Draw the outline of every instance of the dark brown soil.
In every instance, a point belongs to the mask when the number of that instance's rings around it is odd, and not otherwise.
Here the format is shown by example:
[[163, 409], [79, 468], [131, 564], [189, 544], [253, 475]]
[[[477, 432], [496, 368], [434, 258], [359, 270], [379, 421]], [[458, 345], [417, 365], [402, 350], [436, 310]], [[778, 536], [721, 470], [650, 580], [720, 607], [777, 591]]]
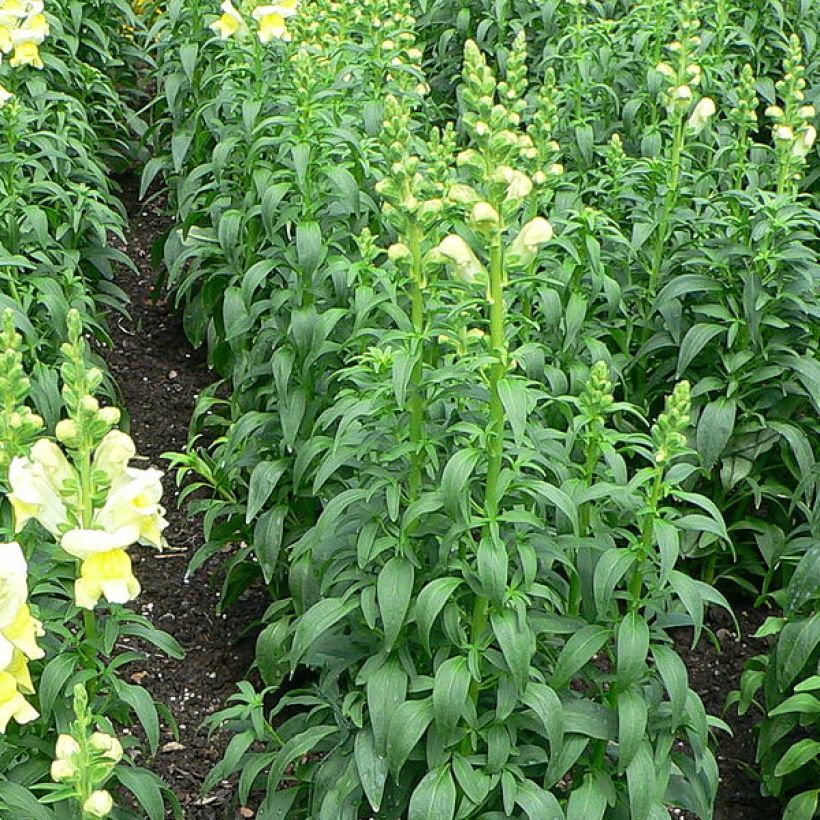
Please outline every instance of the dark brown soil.
[[[135, 570], [143, 587], [138, 606], [157, 626], [171, 633], [187, 651], [186, 659], [178, 663], [153, 651], [146, 667], [129, 673], [174, 713], [179, 725], [179, 739], [166, 727], [162, 750], [149, 764], [178, 795], [188, 820], [218, 820], [254, 816], [249, 809], [242, 810], [235, 804], [233, 783], [222, 783], [208, 796], [201, 795], [201, 786], [209, 770], [222, 755], [229, 738], [223, 733], [209, 737], [199, 728], [203, 719], [222, 707], [238, 681], [245, 677], [253, 658], [253, 641], [239, 639], [265, 606], [263, 599], [242, 601], [228, 616], [218, 614], [218, 585], [208, 567], [189, 580], [185, 575], [189, 560], [202, 541], [202, 522], [177, 509], [173, 475], [165, 483], [170, 525], [167, 535], [171, 548], [158, 555], [145, 549], [135, 553]], [[151, 263], [152, 247], [169, 227], [160, 203], [142, 207], [137, 199], [137, 180], [123, 180], [123, 197], [131, 218], [125, 250], [139, 269], [136, 275], [124, 270], [119, 283], [131, 297], [130, 318], [112, 317], [113, 349], [104, 353], [131, 416], [131, 431], [140, 453], [165, 470], [161, 453], [185, 448], [189, 421], [198, 393], [213, 380], [201, 353], [191, 350], [174, 307], [152, 298], [157, 274]], [[745, 660], [765, 650], [765, 642], [750, 639], [766, 615], [752, 608], [737, 610], [742, 632], [738, 637], [731, 622], [717, 614], [712, 625], [721, 645], [719, 650], [704, 637], [696, 650], [689, 650], [685, 633], [679, 636], [678, 647], [687, 662], [692, 686], [699, 692], [709, 713], [723, 717], [732, 728], [733, 737], [720, 731], [716, 737], [721, 780], [714, 820], [780, 820], [783, 811], [776, 801], [762, 797], [755, 776], [755, 712], [739, 718], [734, 710], [722, 713], [728, 692], [737, 688]]]
[[[135, 572], [143, 588], [136, 607], [158, 627], [172, 634], [187, 652], [185, 660], [174, 661], [153, 650], [143, 668], [129, 670], [130, 677], [148, 689], [157, 702], [167, 704], [179, 725], [179, 739], [165, 726], [158, 756], [147, 763], [179, 796], [186, 820], [223, 820], [236, 816], [231, 783], [220, 784], [211, 795], [202, 796], [201, 785], [212, 765], [221, 758], [229, 738], [224, 732], [210, 738], [200, 727], [204, 718], [223, 707], [253, 660], [254, 641], [240, 638], [262, 609], [251, 601], [234, 605], [229, 616], [219, 614], [219, 585], [207, 566], [189, 579], [185, 576], [190, 558], [202, 543], [202, 521], [177, 508], [178, 491], [171, 472], [165, 480], [165, 498], [170, 524], [166, 534], [169, 548], [159, 553], [144, 547], [133, 551]], [[110, 316], [113, 348], [103, 352], [131, 418], [130, 429], [140, 455], [146, 457], [153, 466], [167, 470], [169, 465], [159, 457], [164, 452], [185, 449], [188, 426], [197, 396], [213, 379], [200, 352], [191, 350], [173, 306], [153, 299], [156, 274], [151, 262], [153, 243], [169, 228], [160, 203], [143, 207], [137, 200], [137, 181], [128, 177], [122, 181], [124, 201], [130, 216], [130, 229], [124, 249], [137, 266], [138, 274], [123, 270], [118, 284], [130, 295], [129, 318]]]

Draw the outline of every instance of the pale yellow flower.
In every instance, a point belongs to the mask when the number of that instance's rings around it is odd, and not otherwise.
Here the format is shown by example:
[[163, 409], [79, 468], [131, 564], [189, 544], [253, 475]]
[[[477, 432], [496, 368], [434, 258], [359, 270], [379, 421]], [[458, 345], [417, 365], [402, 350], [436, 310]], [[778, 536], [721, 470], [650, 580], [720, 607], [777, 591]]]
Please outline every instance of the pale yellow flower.
[[252, 15], [259, 25], [258, 32], [259, 40], [263, 43], [267, 43], [274, 39], [279, 39], [287, 41], [291, 39], [286, 26], [286, 20], [296, 14], [297, 0], [283, 0], [281, 4], [257, 6], [253, 11]]
[[22, 652], [28, 658], [34, 660], [44, 657], [45, 652], [37, 645], [37, 638], [43, 637], [45, 633], [41, 621], [33, 617], [27, 603], [20, 608], [14, 621], [8, 626], [0, 631], [0, 641], [6, 641], [14, 648]]
[[0, 630], [13, 624], [21, 608], [25, 604], [28, 595], [27, 582], [27, 565], [20, 546], [15, 542], [0, 543]]
[[18, 67], [28, 65], [38, 69], [42, 69], [44, 64], [40, 56], [37, 42], [30, 40], [26, 40], [15, 44], [13, 55], [9, 60], [9, 65], [13, 67]]
[[140, 586], [132, 571], [131, 559], [124, 550], [117, 549], [106, 552], [94, 554], [84, 561], [81, 568], [81, 576], [75, 583], [75, 602], [79, 607], [91, 610], [103, 596], [110, 603], [123, 604], [139, 596]]
[[41, 439], [32, 447], [29, 456], [13, 458], [9, 470], [9, 483], [12, 491], [7, 496], [14, 513], [16, 532], [20, 531], [30, 519], [35, 519], [53, 535], [59, 535], [59, 528], [67, 522], [67, 511], [61, 492], [66, 481], [76, 481], [76, 474], [59, 447], [49, 440]]
[[4, 733], [9, 723], [13, 718], [19, 724], [29, 723], [39, 717], [39, 713], [29, 704], [18, 690], [16, 678], [8, 672], [2, 671], [0, 675], [0, 733]]
[[534, 261], [539, 248], [550, 241], [553, 236], [553, 228], [547, 220], [541, 217], [535, 217], [523, 226], [513, 242], [510, 251], [510, 260], [522, 265], [527, 265]]
[[208, 27], [217, 34], [223, 40], [227, 40], [241, 29], [245, 27], [245, 23], [243, 18], [233, 5], [230, 0], [226, 0], [221, 4], [222, 16]]

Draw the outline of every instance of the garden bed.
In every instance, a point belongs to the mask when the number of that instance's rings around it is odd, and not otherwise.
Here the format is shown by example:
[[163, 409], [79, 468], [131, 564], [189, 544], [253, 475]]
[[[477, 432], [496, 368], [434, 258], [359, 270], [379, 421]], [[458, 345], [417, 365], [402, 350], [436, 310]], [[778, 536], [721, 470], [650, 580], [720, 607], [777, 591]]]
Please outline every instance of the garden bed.
[[[265, 604], [260, 597], [248, 597], [224, 614], [218, 614], [218, 583], [207, 567], [187, 580], [187, 563], [202, 542], [202, 521], [176, 506], [177, 488], [170, 473], [165, 479], [169, 507], [169, 549], [159, 554], [144, 549], [135, 555], [136, 570], [143, 586], [139, 608], [177, 639], [189, 653], [183, 662], [156, 656], [152, 666], [134, 673], [157, 700], [168, 705], [180, 726], [179, 741], [167, 730], [161, 752], [151, 766], [176, 791], [190, 820], [221, 820], [252, 815], [238, 813], [234, 781], [224, 783], [206, 797], [199, 792], [209, 770], [222, 756], [231, 736], [225, 731], [209, 738], [200, 725], [203, 719], [222, 707], [238, 681], [245, 678], [254, 656], [254, 629], [248, 629]], [[128, 319], [112, 317], [113, 347], [104, 355], [121, 388], [138, 450], [162, 467], [161, 453], [185, 448], [189, 422], [199, 392], [213, 381], [202, 352], [192, 349], [184, 334], [178, 313], [154, 291], [159, 271], [152, 263], [152, 249], [169, 228], [161, 200], [144, 206], [137, 199], [137, 180], [129, 176], [122, 180], [130, 223], [125, 251], [134, 262], [137, 274], [122, 268], [119, 282], [131, 300]], [[741, 603], [735, 611], [742, 632], [738, 637], [730, 617], [713, 610], [708, 622], [720, 649], [705, 635], [693, 650], [689, 630], [680, 630], [676, 646], [686, 662], [693, 688], [702, 697], [708, 713], [723, 717], [732, 729], [732, 736], [716, 733], [721, 779], [714, 820], [736, 820], [753, 816], [758, 820], [780, 820], [782, 809], [776, 801], [762, 797], [755, 776], [755, 713], [740, 718], [734, 709], [723, 712], [728, 694], [739, 686], [741, 672], [749, 658], [766, 650], [767, 641], [750, 638], [766, 617], [762, 611]]]

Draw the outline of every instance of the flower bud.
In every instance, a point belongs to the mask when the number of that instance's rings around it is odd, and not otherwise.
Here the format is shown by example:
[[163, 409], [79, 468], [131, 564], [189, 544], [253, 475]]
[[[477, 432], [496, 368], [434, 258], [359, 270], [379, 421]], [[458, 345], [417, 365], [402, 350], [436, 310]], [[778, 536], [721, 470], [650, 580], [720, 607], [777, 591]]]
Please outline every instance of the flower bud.
[[655, 68], [656, 71], [664, 76], [671, 78], [675, 76], [675, 72], [671, 65], [665, 62], [662, 62], [657, 64]]
[[77, 773], [77, 768], [70, 760], [58, 758], [52, 762], [50, 770], [51, 779], [55, 782], [60, 782], [74, 777]]
[[56, 758], [68, 761], [80, 753], [80, 747], [75, 738], [67, 734], [60, 734], [57, 740], [55, 750]]
[[794, 131], [788, 126], [782, 125], [775, 128], [773, 134], [775, 140], [779, 142], [793, 142], [795, 138]]
[[90, 414], [96, 414], [99, 410], [99, 402], [94, 396], [86, 395], [80, 401], [80, 405], [81, 409]]
[[817, 136], [817, 132], [814, 126], [808, 126], [803, 130], [795, 141], [792, 147], [792, 155], [799, 159], [804, 159], [808, 154], [815, 142]]
[[687, 125], [695, 134], [701, 133], [707, 124], [710, 118], [716, 114], [716, 107], [714, 101], [708, 97], [704, 97], [698, 102], [689, 118]]
[[691, 89], [688, 85], [684, 84], [684, 85], [677, 86], [671, 89], [669, 93], [672, 100], [675, 103], [688, 105], [693, 100], [693, 93]]
[[96, 790], [87, 798], [82, 807], [83, 811], [95, 818], [104, 818], [108, 816], [113, 809], [114, 804], [112, 796], [108, 791], [102, 790]]
[[76, 440], [79, 433], [79, 428], [76, 422], [72, 419], [63, 419], [57, 423], [55, 430], [55, 434], [58, 440], [65, 444], [69, 444]]
[[388, 248], [387, 253], [389, 259], [394, 262], [398, 262], [412, 257], [412, 254], [409, 248], [403, 243], [394, 243]]
[[471, 186], [460, 183], [456, 183], [448, 190], [447, 198], [452, 202], [465, 205], [477, 202], [480, 198], [477, 192]]
[[117, 738], [102, 732], [96, 732], [91, 735], [90, 742], [91, 747], [101, 752], [103, 756], [115, 763], [119, 762], [123, 756], [123, 749], [121, 743]]
[[765, 116], [775, 119], [779, 119], [783, 117], [784, 113], [783, 109], [779, 106], [775, 105], [770, 105], [765, 110]]
[[554, 234], [551, 224], [545, 219], [541, 217], [536, 217], [525, 224], [512, 244], [510, 251], [510, 261], [525, 266], [533, 262], [540, 247], [550, 241]]
[[121, 412], [118, 407], [108, 406], [100, 409], [98, 417], [107, 424], [111, 426], [117, 425], [121, 419]]
[[496, 210], [487, 202], [482, 201], [474, 204], [470, 217], [472, 222], [480, 229], [489, 229], [499, 224], [499, 216]]
[[812, 119], [816, 116], [816, 108], [812, 105], [808, 105], [804, 106], [801, 106], [798, 111], [798, 115], [803, 119], [807, 120]]
[[453, 264], [458, 277], [467, 284], [471, 284], [482, 278], [485, 273], [484, 267], [464, 239], [455, 233], [444, 238], [434, 251], [447, 261]]

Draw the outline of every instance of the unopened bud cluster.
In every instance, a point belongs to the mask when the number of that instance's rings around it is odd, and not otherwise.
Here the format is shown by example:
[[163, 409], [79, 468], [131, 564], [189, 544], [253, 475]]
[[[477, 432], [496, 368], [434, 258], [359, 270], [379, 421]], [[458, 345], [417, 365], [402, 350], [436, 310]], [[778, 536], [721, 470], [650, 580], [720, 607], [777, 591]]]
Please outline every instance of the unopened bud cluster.
[[87, 696], [83, 687], [79, 685], [75, 687], [74, 706], [77, 720], [73, 722], [68, 733], [60, 734], [56, 743], [55, 758], [51, 766], [51, 780], [64, 786], [80, 806], [84, 817], [106, 819], [114, 809], [114, 801], [111, 793], [103, 788], [113, 769], [123, 756], [123, 747], [115, 736], [99, 731], [93, 731], [93, 719], [88, 710]]
[[608, 365], [603, 361], [598, 361], [590, 368], [589, 377], [579, 399], [581, 407], [590, 419], [600, 421], [614, 402], [613, 385], [610, 377]]
[[30, 388], [30, 381], [24, 370], [21, 348], [22, 338], [14, 329], [14, 313], [8, 308], [3, 315], [3, 327], [0, 333], [0, 400], [2, 407], [0, 414], [0, 471], [5, 474], [13, 458], [26, 451], [31, 442], [39, 435], [43, 427], [43, 419], [29, 408], [26, 404]]
[[658, 418], [651, 430], [651, 434], [655, 447], [655, 462], [660, 465], [668, 463], [678, 455], [686, 451], [687, 443], [686, 432], [690, 425], [691, 419], [690, 415], [691, 405], [690, 386], [688, 381], [682, 381], [676, 385], [672, 394], [666, 398], [665, 410]]

